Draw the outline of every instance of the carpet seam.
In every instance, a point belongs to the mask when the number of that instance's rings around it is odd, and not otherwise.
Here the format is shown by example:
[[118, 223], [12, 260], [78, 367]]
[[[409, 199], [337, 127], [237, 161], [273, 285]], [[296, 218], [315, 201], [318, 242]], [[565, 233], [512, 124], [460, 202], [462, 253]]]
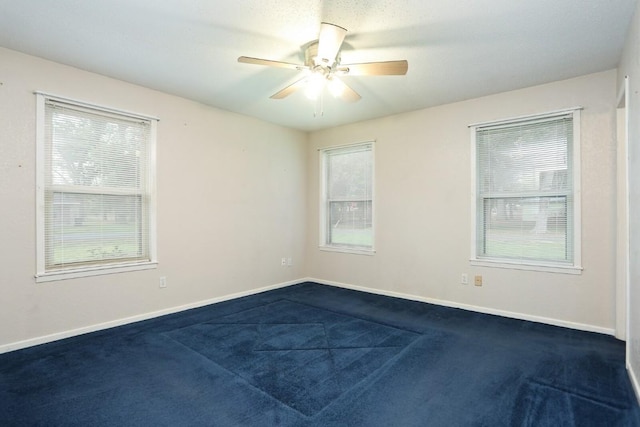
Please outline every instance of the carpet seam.
[[597, 405], [606, 407], [610, 409], [620, 411], [628, 409], [628, 407], [624, 406], [618, 406], [609, 402], [604, 401], [578, 392], [575, 392], [565, 387], [557, 386], [543, 381], [538, 379], [530, 379], [529, 381], [534, 384], [544, 387], [559, 391], [568, 395], [572, 395], [588, 401]]

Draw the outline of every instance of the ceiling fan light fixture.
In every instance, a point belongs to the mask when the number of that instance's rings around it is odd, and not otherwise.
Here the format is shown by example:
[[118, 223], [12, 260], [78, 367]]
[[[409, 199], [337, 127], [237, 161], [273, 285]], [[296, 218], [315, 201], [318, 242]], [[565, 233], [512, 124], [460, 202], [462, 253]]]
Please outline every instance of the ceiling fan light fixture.
[[337, 79], [332, 77], [328, 79], [327, 87], [329, 91], [333, 96], [337, 98], [342, 96], [344, 92], [345, 88], [344, 84]]
[[312, 100], [316, 100], [324, 88], [326, 79], [324, 75], [320, 73], [312, 73], [307, 79], [306, 85], [305, 92], [306, 97]]

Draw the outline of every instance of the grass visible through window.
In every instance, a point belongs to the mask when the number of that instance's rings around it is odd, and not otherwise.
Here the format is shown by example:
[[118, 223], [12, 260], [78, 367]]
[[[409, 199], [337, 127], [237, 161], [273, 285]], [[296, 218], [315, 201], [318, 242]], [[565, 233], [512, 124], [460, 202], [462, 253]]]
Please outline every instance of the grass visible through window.
[[566, 232], [548, 232], [541, 234], [526, 230], [519, 234], [514, 233], [513, 230], [509, 230], [491, 229], [486, 232], [485, 249], [484, 254], [489, 257], [523, 259], [532, 259], [554, 261], [567, 261]]
[[106, 260], [110, 259], [117, 260], [125, 258], [135, 258], [140, 254], [139, 236], [135, 223], [119, 223], [95, 224], [58, 226], [52, 235], [49, 259], [49, 265], [55, 265]]
[[332, 228], [331, 233], [331, 243], [337, 245], [365, 247], [371, 248], [373, 244], [373, 234], [371, 228], [358, 229], [340, 228]]

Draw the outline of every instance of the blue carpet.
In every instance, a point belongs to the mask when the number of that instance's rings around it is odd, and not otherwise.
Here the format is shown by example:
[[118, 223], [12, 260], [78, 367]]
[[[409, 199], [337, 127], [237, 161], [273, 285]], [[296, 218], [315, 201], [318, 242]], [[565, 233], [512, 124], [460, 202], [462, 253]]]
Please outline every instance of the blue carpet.
[[0, 425], [7, 426], [272, 426], [640, 426], [640, 411], [624, 367], [624, 344], [611, 337], [314, 284], [306, 283], [142, 322], [0, 355]]
[[167, 335], [242, 378], [253, 386], [304, 415], [312, 416], [390, 362], [408, 345], [418, 338], [419, 334], [285, 300], [280, 300], [263, 306], [224, 317], [214, 322], [208, 322], [169, 332]]

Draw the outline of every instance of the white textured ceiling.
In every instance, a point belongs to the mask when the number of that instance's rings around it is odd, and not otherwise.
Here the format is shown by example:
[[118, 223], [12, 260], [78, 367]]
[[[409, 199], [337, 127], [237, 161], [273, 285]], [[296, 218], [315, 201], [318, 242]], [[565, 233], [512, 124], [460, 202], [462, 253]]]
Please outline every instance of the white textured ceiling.
[[[314, 130], [433, 106], [616, 68], [637, 0], [243, 0], [0, 0], [0, 46], [12, 49], [184, 97], [221, 108], [301, 130]], [[303, 63], [302, 47], [317, 38], [321, 21], [337, 24], [348, 30], [342, 51], [342, 63], [350, 63], [407, 59], [410, 68], [406, 76], [348, 76], [343, 79], [363, 96], [358, 103], [348, 103], [324, 96], [324, 115], [313, 116], [317, 107], [300, 92], [278, 101], [268, 97], [299, 78], [298, 71], [237, 63], [237, 57], [243, 55], [290, 62]]]

